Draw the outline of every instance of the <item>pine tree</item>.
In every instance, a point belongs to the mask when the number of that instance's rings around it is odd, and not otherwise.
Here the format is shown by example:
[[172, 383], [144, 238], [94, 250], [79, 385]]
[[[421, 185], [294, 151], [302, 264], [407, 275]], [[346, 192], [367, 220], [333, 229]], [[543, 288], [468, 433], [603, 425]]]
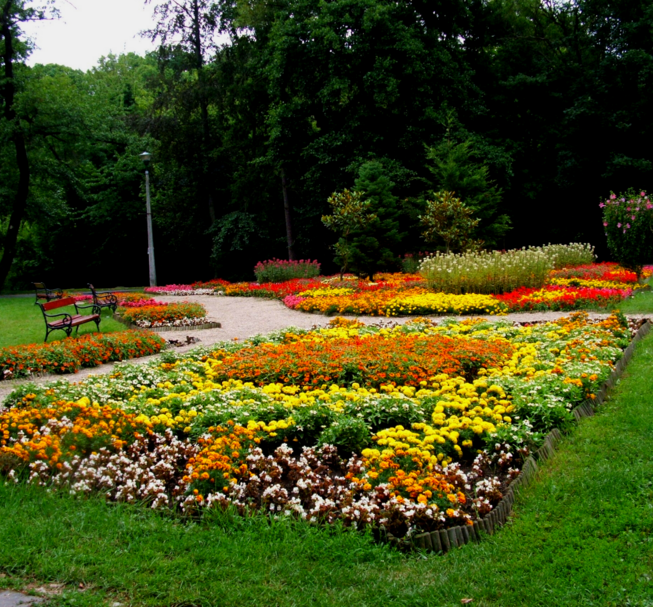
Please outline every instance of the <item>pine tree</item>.
[[495, 247], [500, 243], [501, 239], [511, 228], [510, 218], [499, 210], [503, 192], [489, 179], [489, 168], [477, 160], [472, 140], [460, 142], [453, 140], [448, 129], [444, 140], [434, 147], [427, 147], [427, 158], [432, 163], [426, 166], [434, 176], [434, 190], [451, 192], [469, 208], [480, 222], [475, 231], [475, 236], [481, 239], [487, 247]]
[[369, 209], [374, 218], [365, 224], [356, 227], [350, 234], [349, 255], [349, 266], [359, 277], [366, 277], [372, 280], [375, 273], [384, 270], [394, 270], [398, 264], [398, 249], [403, 235], [399, 231], [399, 214], [397, 197], [392, 194], [393, 183], [387, 176], [381, 163], [370, 160], [362, 165], [355, 183], [355, 190], [362, 193], [364, 197], [370, 204]]

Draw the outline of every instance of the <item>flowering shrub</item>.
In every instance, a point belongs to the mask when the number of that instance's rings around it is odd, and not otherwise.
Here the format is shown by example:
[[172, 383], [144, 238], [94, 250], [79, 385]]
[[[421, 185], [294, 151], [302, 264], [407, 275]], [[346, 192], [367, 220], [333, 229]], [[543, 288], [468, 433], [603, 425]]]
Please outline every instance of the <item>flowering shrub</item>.
[[99, 333], [89, 334], [76, 338], [69, 338], [49, 343], [14, 346], [0, 349], [0, 379], [22, 377], [37, 373], [74, 373], [82, 367], [93, 367], [108, 362], [118, 361], [158, 353], [166, 343], [163, 339], [152, 333], [141, 331], [124, 331], [105, 334]]
[[653, 204], [645, 191], [638, 192], [632, 189], [623, 194], [611, 193], [610, 197], [599, 205], [603, 210], [603, 223], [609, 249], [614, 259], [624, 267], [636, 273], [639, 281], [644, 264], [653, 260]]
[[125, 321], [129, 322], [141, 327], [188, 326], [203, 324], [206, 322], [206, 310], [201, 304], [187, 302], [157, 305], [148, 305], [132, 308], [119, 308], [120, 314]]
[[567, 245], [552, 245], [505, 251], [491, 251], [469, 252], [461, 254], [438, 254], [424, 259], [420, 266], [420, 272], [427, 281], [430, 289], [451, 293], [476, 293], [499, 294], [525, 287], [540, 288], [546, 283], [552, 269], [592, 262], [594, 258], [593, 249], [590, 245], [575, 243]]
[[301, 278], [312, 278], [318, 276], [320, 272], [320, 263], [315, 260], [314, 261], [306, 260], [292, 261], [276, 259], [258, 262], [254, 268], [254, 272], [258, 283], [272, 283]]
[[439, 253], [422, 261], [420, 272], [432, 290], [458, 294], [471, 293], [497, 294], [507, 292], [522, 287], [533, 287], [538, 288], [544, 285], [553, 266], [553, 259], [541, 249], [531, 249], [529, 250], [514, 250], [503, 253], [498, 251], [487, 252], [483, 251], [458, 254], [447, 254]]
[[143, 365], [118, 365], [110, 376], [92, 376], [76, 384], [62, 382], [47, 386], [23, 385], [11, 394], [0, 417], [0, 472], [19, 483], [21, 479], [47, 486], [64, 487], [75, 495], [99, 492], [111, 500], [148, 502], [153, 507], [177, 508], [195, 515], [207, 508], [234, 507], [243, 514], [260, 508], [275, 516], [291, 515], [318, 522], [340, 521], [352, 526], [382, 525], [396, 536], [468, 523], [491, 511], [500, 501], [510, 480], [519, 474], [521, 462], [550, 428], [568, 423], [573, 405], [593, 396], [628, 342], [629, 332], [617, 317], [591, 323], [583, 313], [553, 322], [529, 326], [471, 320], [436, 325], [422, 318], [389, 329], [337, 318], [330, 327], [312, 331], [286, 330], [240, 343], [228, 342]]

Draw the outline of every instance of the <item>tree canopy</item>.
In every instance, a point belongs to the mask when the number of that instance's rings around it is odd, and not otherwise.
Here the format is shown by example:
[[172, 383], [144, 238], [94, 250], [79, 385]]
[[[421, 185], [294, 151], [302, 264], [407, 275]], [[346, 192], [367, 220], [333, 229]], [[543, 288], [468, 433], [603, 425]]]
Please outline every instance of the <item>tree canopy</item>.
[[[36, 280], [64, 284], [144, 284], [148, 273], [142, 167], [137, 155], [146, 149], [154, 153], [151, 177], [159, 281], [176, 282], [210, 278], [251, 279], [255, 262], [275, 257], [318, 258], [327, 272], [340, 269], [333, 247], [339, 238], [321, 220], [332, 213], [331, 194], [354, 188], [379, 222], [387, 222], [383, 255], [361, 273], [391, 267], [396, 256], [426, 248], [420, 220], [434, 191], [451, 192], [478, 221], [473, 237], [498, 248], [577, 240], [592, 242], [603, 257], [608, 255], [598, 202], [614, 190], [652, 190], [653, 162], [648, 147], [653, 124], [653, 14], [646, 0], [469, 0], [411, 0], [399, 3], [388, 0], [181, 0], [158, 4], [148, 34], [160, 43], [158, 51], [144, 58], [133, 55], [106, 58], [86, 73], [55, 65], [25, 66], [30, 47], [20, 29], [21, 20], [39, 17], [48, 6], [27, 0], [0, 0], [0, 236], [3, 248], [0, 277], [9, 287], [24, 287]], [[358, 181], [373, 168], [387, 186], [382, 196], [367, 192]], [[350, 231], [340, 248], [364, 236]], [[60, 263], [75, 254], [75, 265]]]

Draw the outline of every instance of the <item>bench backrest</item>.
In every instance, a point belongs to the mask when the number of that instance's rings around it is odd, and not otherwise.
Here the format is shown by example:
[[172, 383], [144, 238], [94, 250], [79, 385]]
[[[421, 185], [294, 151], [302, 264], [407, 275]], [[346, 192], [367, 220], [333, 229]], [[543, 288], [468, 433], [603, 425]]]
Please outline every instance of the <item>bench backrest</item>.
[[45, 312], [54, 309], [67, 306], [74, 305], [76, 302], [73, 297], [68, 297], [62, 299], [51, 301], [43, 304], [39, 304]]

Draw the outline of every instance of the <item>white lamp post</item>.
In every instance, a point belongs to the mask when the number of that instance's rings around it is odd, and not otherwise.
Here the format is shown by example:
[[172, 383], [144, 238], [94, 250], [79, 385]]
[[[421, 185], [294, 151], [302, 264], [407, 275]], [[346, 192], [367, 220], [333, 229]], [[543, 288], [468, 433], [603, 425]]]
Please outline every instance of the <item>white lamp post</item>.
[[148, 237], [149, 276], [150, 286], [156, 286], [156, 275], [154, 251], [151, 212], [149, 176], [149, 167], [151, 159], [151, 154], [148, 152], [143, 152], [140, 156], [145, 166], [146, 190], [147, 229]]

